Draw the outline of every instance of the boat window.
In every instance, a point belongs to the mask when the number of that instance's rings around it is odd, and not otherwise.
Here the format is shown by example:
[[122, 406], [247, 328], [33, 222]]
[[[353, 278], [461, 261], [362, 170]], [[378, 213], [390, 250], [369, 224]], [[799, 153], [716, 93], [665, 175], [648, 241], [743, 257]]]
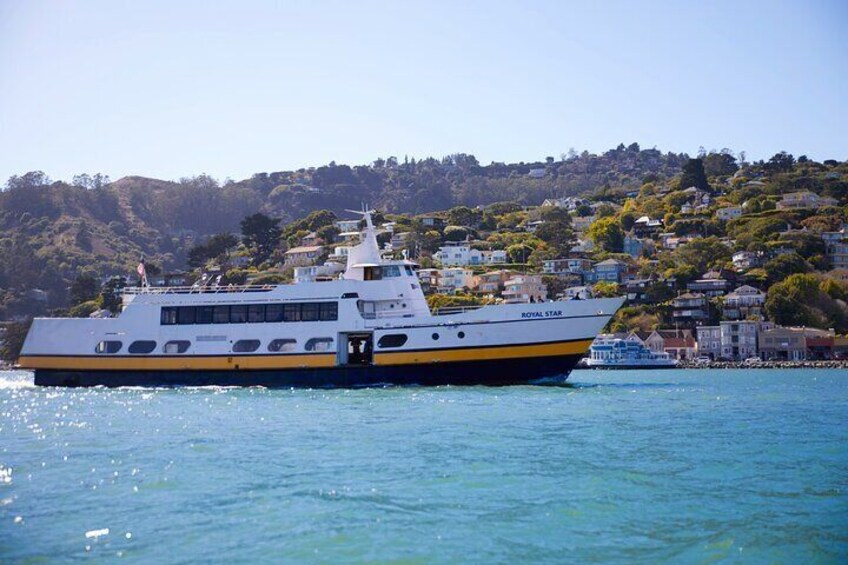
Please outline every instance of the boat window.
[[266, 322], [283, 322], [283, 304], [266, 304], [265, 319]]
[[156, 342], [151, 340], [139, 340], [131, 343], [128, 348], [128, 352], [132, 354], [148, 354], [152, 352], [156, 347]]
[[320, 321], [334, 321], [338, 320], [338, 302], [324, 302], [320, 304]]
[[245, 323], [247, 320], [247, 305], [231, 305], [230, 308], [230, 323]]
[[176, 353], [178, 354], [185, 353], [190, 346], [190, 341], [186, 340], [174, 340], [166, 343], [163, 347], [163, 352], [165, 353], [172, 354]]
[[329, 351], [333, 346], [334, 340], [328, 337], [326, 338], [312, 338], [307, 341], [305, 345], [306, 351]]
[[119, 352], [122, 347], [122, 342], [120, 341], [106, 340], [99, 342], [94, 351], [99, 354], [114, 354]]
[[301, 320], [300, 311], [300, 304], [284, 304], [284, 322], [295, 322]]
[[265, 305], [248, 305], [248, 322], [252, 323], [265, 322]]
[[390, 348], [401, 347], [407, 342], [408, 338], [407, 334], [386, 334], [381, 337], [378, 342], [378, 348]]
[[195, 324], [210, 324], [213, 322], [213, 318], [214, 306], [200, 306], [196, 310]]
[[296, 346], [296, 340], [292, 339], [273, 339], [268, 345], [268, 351], [273, 352], [287, 352], [294, 351]]
[[225, 305], [221, 305], [217, 306], [214, 306], [213, 313], [213, 323], [217, 324], [221, 324], [228, 323], [230, 318], [229, 306]]
[[235, 342], [232, 348], [233, 352], [253, 352], [257, 350], [260, 345], [260, 340], [255, 340], [248, 339], [244, 340], [239, 340]]
[[161, 310], [161, 314], [160, 321], [161, 325], [175, 325], [177, 322], [177, 312], [178, 308], [174, 307], [163, 307]]
[[413, 269], [409, 266], [408, 265], [403, 267], [407, 275], [412, 276], [414, 275]]
[[387, 278], [400, 277], [401, 275], [399, 266], [395, 265], [383, 266], [383, 278]]
[[196, 309], [192, 306], [185, 307], [179, 307], [178, 312], [178, 325], [190, 325], [195, 323], [195, 313]]
[[301, 321], [315, 321], [319, 320], [319, 303], [303, 303], [301, 313]]
[[366, 281], [381, 280], [382, 276], [382, 268], [378, 266], [372, 267], [364, 267], [363, 279]]
[[344, 299], [359, 298], [359, 297], [358, 293], [354, 292], [347, 292], [342, 294], [341, 298]]

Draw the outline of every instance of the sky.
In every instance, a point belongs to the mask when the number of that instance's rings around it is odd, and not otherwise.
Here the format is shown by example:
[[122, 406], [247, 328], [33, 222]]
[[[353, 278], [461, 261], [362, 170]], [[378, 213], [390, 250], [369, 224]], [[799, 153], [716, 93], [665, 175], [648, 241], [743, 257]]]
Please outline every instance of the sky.
[[475, 154], [481, 163], [531, 161], [560, 156], [571, 148], [600, 153], [622, 142], [695, 155], [699, 148], [745, 150], [748, 159], [765, 159], [782, 150], [816, 159], [848, 159], [848, 6], [845, 1], [553, 1], [339, 1], [74, 1], [0, 0], [0, 186], [9, 176], [40, 169], [54, 179], [70, 180], [75, 173], [104, 173], [115, 179], [132, 174], [172, 180], [205, 172], [221, 180], [330, 163], [365, 164], [383, 156], [438, 157], [458, 152]]

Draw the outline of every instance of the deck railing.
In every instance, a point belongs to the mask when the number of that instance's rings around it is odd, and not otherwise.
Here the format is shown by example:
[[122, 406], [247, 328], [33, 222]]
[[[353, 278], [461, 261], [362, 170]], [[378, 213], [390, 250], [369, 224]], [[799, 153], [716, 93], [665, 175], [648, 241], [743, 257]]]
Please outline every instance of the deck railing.
[[432, 315], [436, 316], [447, 315], [454, 315], [476, 310], [484, 307], [486, 305], [470, 305], [468, 306], [458, 306], [437, 308], [432, 311]]
[[122, 293], [127, 295], [148, 294], [202, 294], [262, 292], [268, 292], [280, 285], [272, 284], [267, 284], [259, 285], [247, 284], [245, 285], [190, 286], [162, 287], [126, 287], [122, 289]]

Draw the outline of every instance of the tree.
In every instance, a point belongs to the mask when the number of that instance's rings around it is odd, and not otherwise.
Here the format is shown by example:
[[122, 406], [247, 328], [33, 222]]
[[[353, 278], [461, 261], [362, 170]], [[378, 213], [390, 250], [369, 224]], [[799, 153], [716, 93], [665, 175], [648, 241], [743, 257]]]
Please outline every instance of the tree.
[[618, 285], [614, 282], [610, 281], [599, 281], [593, 285], [593, 292], [596, 297], [604, 298], [607, 297], [614, 297], [619, 295]]
[[87, 301], [93, 300], [99, 295], [100, 285], [96, 278], [90, 274], [85, 273], [78, 276], [72, 283], [69, 290], [70, 305], [74, 306]]
[[12, 322], [6, 326], [6, 330], [0, 343], [0, 359], [11, 364], [16, 363], [20, 354], [22, 347], [32, 323], [32, 319], [19, 322]]
[[785, 151], [781, 151], [770, 158], [768, 162], [763, 167], [766, 171], [774, 173], [784, 172], [788, 172], [792, 170], [796, 161], [793, 156]]
[[475, 210], [465, 206], [453, 207], [448, 212], [448, 222], [450, 225], [459, 226], [475, 227], [479, 222], [482, 215], [479, 210]]
[[711, 268], [721, 268], [724, 264], [731, 260], [732, 255], [729, 248], [717, 237], [712, 236], [710, 237], [696, 239], [676, 249], [672, 254], [673, 260], [680, 266], [693, 266], [699, 275]]
[[534, 235], [541, 240], [553, 248], [560, 257], [566, 256], [574, 245], [576, 240], [574, 232], [569, 223], [562, 221], [548, 221], [538, 226]]
[[680, 182], [680, 188], [685, 189], [693, 186], [702, 190], [709, 191], [710, 187], [708, 183], [704, 168], [704, 162], [700, 159], [690, 159], [683, 165], [683, 173]]
[[807, 273], [811, 271], [811, 267], [807, 261], [797, 253], [793, 252], [791, 253], [783, 253], [765, 263], [764, 269], [768, 274], [768, 284], [772, 285], [785, 279], [791, 275], [799, 273]]
[[619, 253], [623, 251], [624, 237], [624, 233], [619, 224], [614, 217], [605, 217], [599, 219], [592, 223], [586, 233], [597, 246], [608, 252]]
[[260, 264], [266, 261], [270, 256], [279, 242], [282, 231], [279, 226], [279, 219], [273, 219], [261, 213], [257, 213], [246, 217], [242, 220], [240, 224], [243, 242], [252, 252], [254, 264]]
[[703, 160], [705, 174], [709, 177], [722, 176], [728, 176], [734, 174], [738, 169], [735, 158], [732, 154], [729, 149], [723, 149], [720, 153], [712, 152], [705, 156]]
[[114, 314], [120, 313], [122, 305], [122, 289], [127, 285], [125, 277], [121, 276], [112, 276], [102, 287], [100, 296], [100, 300], [102, 308], [107, 309]]
[[848, 309], [843, 301], [832, 298], [825, 290], [827, 285], [823, 285], [814, 274], [794, 274], [775, 284], [768, 290], [765, 305], [765, 310], [770, 319], [778, 324], [822, 328], [833, 328], [838, 332], [845, 332], [848, 328]]

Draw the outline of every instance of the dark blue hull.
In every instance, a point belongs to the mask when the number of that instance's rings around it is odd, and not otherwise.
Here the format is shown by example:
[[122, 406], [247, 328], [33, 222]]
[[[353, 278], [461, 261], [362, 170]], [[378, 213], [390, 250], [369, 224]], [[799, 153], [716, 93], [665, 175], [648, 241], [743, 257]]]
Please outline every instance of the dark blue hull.
[[533, 383], [537, 381], [548, 380], [563, 382], [580, 359], [580, 355], [411, 365], [381, 366], [348, 366], [328, 368], [272, 370], [250, 370], [126, 371], [76, 371], [39, 369], [35, 371], [35, 384], [41, 386], [81, 387], [96, 386], [118, 387], [125, 386], [160, 387], [181, 386], [262, 386], [272, 388], [345, 388], [387, 386], [429, 386], [452, 385], [464, 386], [475, 385], [501, 386]]

